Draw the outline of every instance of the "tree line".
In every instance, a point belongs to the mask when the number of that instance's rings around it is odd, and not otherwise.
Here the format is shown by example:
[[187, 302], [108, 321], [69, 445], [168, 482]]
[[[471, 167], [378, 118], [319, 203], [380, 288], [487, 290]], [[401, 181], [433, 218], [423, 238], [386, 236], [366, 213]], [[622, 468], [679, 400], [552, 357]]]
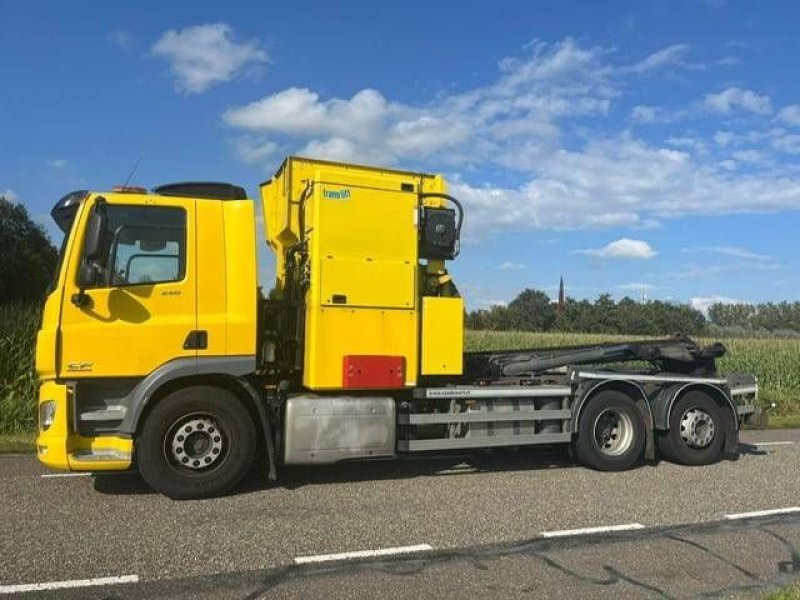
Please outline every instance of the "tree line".
[[24, 205], [13, 202], [0, 195], [0, 273], [0, 304], [14, 302], [34, 302], [42, 300], [55, 268], [57, 257], [57, 251], [48, 238], [42, 226], [31, 219]]
[[800, 335], [800, 302], [788, 302], [757, 304], [713, 304], [709, 310], [708, 316], [688, 305], [655, 300], [638, 302], [628, 297], [616, 301], [608, 294], [601, 295], [594, 301], [567, 298], [562, 308], [545, 293], [534, 289], [526, 289], [507, 305], [496, 305], [466, 313], [466, 325], [468, 329], [484, 330], [555, 331], [631, 335], [671, 335], [677, 333], [692, 335]]

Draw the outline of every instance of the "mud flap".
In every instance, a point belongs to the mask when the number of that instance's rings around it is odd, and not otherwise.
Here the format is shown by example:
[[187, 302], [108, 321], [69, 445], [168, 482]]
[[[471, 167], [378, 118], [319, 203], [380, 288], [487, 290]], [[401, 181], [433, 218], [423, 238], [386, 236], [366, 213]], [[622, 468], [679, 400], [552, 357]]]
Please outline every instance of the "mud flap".
[[653, 416], [648, 404], [644, 400], [639, 399], [636, 404], [641, 414], [642, 421], [645, 426], [645, 441], [644, 456], [647, 461], [655, 461], [655, 440]]
[[246, 381], [240, 381], [244, 386], [253, 399], [258, 413], [267, 453], [267, 467], [265, 475], [269, 481], [273, 482], [277, 480], [276, 455], [271, 421], [266, 408], [265, 403], [250, 383]]
[[734, 460], [738, 459], [739, 455], [739, 431], [737, 427], [737, 422], [736, 417], [731, 415], [729, 411], [723, 411], [724, 427], [725, 436], [724, 440], [723, 453], [728, 457]]

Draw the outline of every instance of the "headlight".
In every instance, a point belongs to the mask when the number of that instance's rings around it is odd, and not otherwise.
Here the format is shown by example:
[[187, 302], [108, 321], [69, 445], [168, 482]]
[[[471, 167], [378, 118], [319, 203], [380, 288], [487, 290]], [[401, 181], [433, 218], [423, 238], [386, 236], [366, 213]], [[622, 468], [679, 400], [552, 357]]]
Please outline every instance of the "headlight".
[[39, 423], [41, 431], [46, 431], [54, 422], [56, 411], [56, 401], [47, 401], [41, 403], [39, 407]]

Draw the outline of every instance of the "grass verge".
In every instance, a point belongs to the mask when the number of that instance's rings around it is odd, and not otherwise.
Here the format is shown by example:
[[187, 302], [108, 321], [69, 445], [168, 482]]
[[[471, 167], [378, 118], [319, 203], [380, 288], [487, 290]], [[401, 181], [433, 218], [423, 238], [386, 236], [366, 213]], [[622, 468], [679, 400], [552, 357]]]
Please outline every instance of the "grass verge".
[[0, 434], [0, 454], [19, 453], [33, 453], [35, 449], [35, 431], [19, 431], [17, 432]]
[[796, 583], [794, 584], [782, 589], [765, 595], [762, 600], [800, 600], [800, 583]]
[[800, 414], [775, 415], [770, 415], [768, 419], [768, 429], [775, 429], [800, 428]]

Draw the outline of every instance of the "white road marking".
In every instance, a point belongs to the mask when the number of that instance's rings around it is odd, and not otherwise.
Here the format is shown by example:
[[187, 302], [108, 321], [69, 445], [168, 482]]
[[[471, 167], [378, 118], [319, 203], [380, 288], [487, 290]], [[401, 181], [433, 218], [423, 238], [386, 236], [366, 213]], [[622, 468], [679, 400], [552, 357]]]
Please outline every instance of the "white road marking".
[[725, 518], [730, 520], [751, 518], [787, 514], [800, 512], [800, 507], [787, 507], [785, 508], [773, 509], [732, 514], [725, 515]]
[[558, 530], [541, 532], [541, 536], [545, 538], [550, 538], [571, 536], [586, 535], [600, 533], [624, 531], [644, 529], [644, 526], [638, 523], [630, 523], [628, 524], [606, 526], [601, 526], [567, 530]]
[[136, 583], [140, 580], [138, 575], [128, 575], [126, 576], [118, 576], [76, 580], [72, 580], [30, 584], [10, 585], [0, 585], [0, 594], [13, 594], [26, 592], [41, 591], [98, 586], [115, 585], [129, 583]]
[[754, 442], [753, 445], [758, 446], [771, 446], [792, 445], [796, 442], [793, 441], [769, 441], [765, 442]]
[[43, 478], [59, 478], [78, 477], [82, 477], [89, 476], [93, 473], [89, 472], [71, 472], [67, 473], [49, 473], [40, 475]]
[[433, 550], [433, 547], [428, 544], [419, 544], [410, 546], [396, 547], [373, 550], [367, 550], [330, 554], [308, 556], [294, 557], [295, 564], [303, 564], [327, 562], [361, 558], [369, 558], [429, 551]]

